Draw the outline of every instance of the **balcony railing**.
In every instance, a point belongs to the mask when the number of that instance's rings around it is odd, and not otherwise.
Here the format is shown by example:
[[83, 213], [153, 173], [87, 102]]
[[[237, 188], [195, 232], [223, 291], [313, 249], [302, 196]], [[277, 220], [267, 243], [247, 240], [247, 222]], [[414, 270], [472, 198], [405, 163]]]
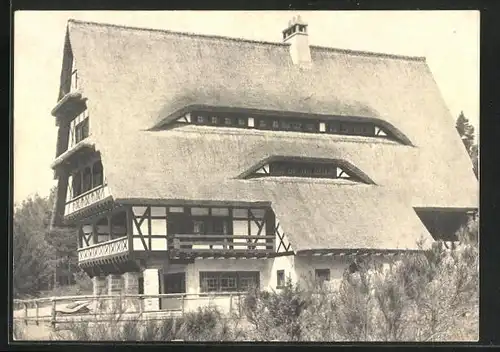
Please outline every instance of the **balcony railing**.
[[259, 236], [237, 235], [224, 235], [216, 234], [212, 235], [190, 234], [174, 234], [168, 236], [168, 250], [173, 253], [178, 254], [219, 254], [223, 253], [228, 255], [263, 254], [269, 254], [275, 252], [275, 236]]
[[128, 243], [128, 237], [122, 237], [113, 240], [104, 242], [89, 246], [84, 248], [78, 249], [78, 258], [79, 262], [100, 258], [114, 255], [129, 252]]
[[65, 206], [65, 210], [64, 214], [67, 216], [75, 212], [93, 204], [99, 201], [104, 199], [110, 195], [109, 189], [107, 185], [101, 185], [86, 192], [81, 194], [67, 202]]

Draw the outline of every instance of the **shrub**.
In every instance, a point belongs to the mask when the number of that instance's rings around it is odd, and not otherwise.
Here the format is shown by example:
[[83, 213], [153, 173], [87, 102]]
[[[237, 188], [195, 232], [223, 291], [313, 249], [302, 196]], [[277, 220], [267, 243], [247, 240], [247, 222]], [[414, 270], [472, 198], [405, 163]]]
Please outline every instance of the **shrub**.
[[278, 291], [269, 292], [265, 291], [252, 290], [244, 300], [244, 310], [247, 320], [254, 326], [254, 333], [263, 340], [274, 339], [283, 339], [287, 341], [297, 341], [301, 340], [302, 331], [299, 319], [303, 311], [307, 308], [308, 300], [306, 296], [300, 287], [293, 284], [291, 280], [288, 280], [283, 288]]

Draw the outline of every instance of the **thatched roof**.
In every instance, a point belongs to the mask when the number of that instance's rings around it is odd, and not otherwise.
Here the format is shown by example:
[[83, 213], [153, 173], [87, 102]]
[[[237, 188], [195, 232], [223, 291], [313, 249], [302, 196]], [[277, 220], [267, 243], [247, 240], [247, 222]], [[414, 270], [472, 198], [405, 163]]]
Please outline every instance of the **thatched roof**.
[[[312, 67], [306, 70], [292, 64], [287, 44], [261, 42], [70, 21], [68, 36], [79, 73], [79, 82], [89, 110], [91, 132], [102, 158], [109, 187], [115, 199], [261, 201], [271, 202], [295, 250], [330, 246], [342, 248], [413, 248], [420, 235], [430, 237], [411, 207], [458, 208], [477, 208], [477, 184], [469, 158], [455, 129], [453, 119], [446, 107], [424, 59], [357, 52], [311, 46]], [[244, 109], [278, 110], [286, 112], [335, 115], [373, 118], [386, 121], [406, 135], [413, 145], [405, 145], [377, 138], [187, 126], [163, 131], [148, 131], [187, 105], [205, 105]], [[243, 180], [236, 177], [266, 158], [273, 155], [337, 159], [345, 160], [368, 175], [375, 185], [349, 185], [333, 180], [264, 179]]]

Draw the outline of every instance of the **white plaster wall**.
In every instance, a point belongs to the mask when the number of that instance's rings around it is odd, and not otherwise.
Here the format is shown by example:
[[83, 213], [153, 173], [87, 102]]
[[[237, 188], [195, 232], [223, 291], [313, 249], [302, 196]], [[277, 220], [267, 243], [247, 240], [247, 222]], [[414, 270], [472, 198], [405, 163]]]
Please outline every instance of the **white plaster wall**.
[[345, 271], [352, 262], [353, 258], [333, 256], [328, 257], [320, 256], [304, 256], [306, 257], [297, 256], [295, 259], [295, 264], [296, 274], [299, 281], [298, 281], [301, 286], [306, 287], [315, 280], [315, 269], [330, 269], [330, 280], [333, 285], [338, 284], [342, 278]]
[[297, 278], [295, 266], [295, 256], [291, 255], [289, 256], [283, 256], [270, 259], [269, 260], [268, 276], [269, 278], [268, 282], [266, 286], [262, 285], [261, 286], [262, 289], [272, 290], [276, 290], [277, 282], [277, 270], [284, 270], [285, 274], [285, 281], [289, 278], [294, 282], [296, 282]]

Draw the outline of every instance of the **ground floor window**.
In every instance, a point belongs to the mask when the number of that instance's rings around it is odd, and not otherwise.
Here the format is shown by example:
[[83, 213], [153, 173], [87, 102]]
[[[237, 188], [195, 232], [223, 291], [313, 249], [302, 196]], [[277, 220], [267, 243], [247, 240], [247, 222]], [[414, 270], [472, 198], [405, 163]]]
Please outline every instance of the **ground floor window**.
[[277, 273], [277, 288], [281, 288], [285, 286], [285, 271], [283, 270], [278, 270]]
[[318, 282], [329, 281], [330, 281], [330, 269], [316, 269], [315, 272], [315, 277]]
[[245, 291], [252, 287], [259, 287], [259, 272], [247, 271], [229, 271], [227, 272], [200, 272], [200, 292], [222, 292]]

